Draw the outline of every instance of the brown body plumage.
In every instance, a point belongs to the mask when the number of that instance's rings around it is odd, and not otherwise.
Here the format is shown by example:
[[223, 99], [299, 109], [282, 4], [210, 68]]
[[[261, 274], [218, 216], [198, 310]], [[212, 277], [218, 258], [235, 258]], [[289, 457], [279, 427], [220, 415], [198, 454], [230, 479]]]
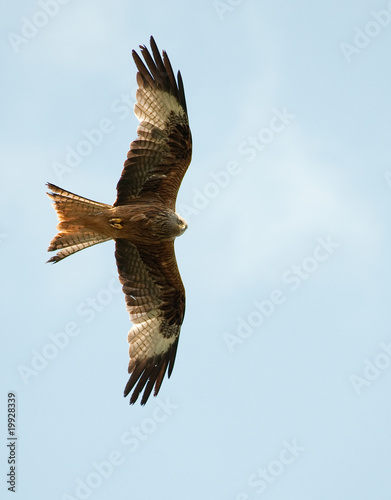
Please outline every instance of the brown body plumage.
[[59, 251], [48, 262], [57, 262], [71, 254], [90, 246], [113, 239], [117, 242], [115, 253], [120, 280], [125, 294], [126, 304], [133, 325], [128, 336], [130, 360], [128, 370], [131, 375], [125, 389], [125, 397], [133, 390], [130, 402], [134, 403], [143, 390], [142, 405], [146, 402], [153, 388], [155, 396], [159, 391], [166, 369], [171, 375], [176, 353], [180, 328], [183, 321], [185, 306], [185, 293], [176, 262], [174, 250], [174, 239], [186, 230], [187, 224], [175, 211], [175, 201], [180, 184], [191, 160], [191, 137], [182, 80], [179, 72], [176, 80], [166, 53], [161, 56], [151, 36], [152, 57], [146, 47], [140, 47], [146, 66], [134, 50], [133, 57], [138, 69], [137, 77], [138, 87], [135, 114], [139, 119], [138, 138], [132, 142], [117, 188], [117, 198], [113, 206], [83, 198], [51, 184], [47, 184], [59, 219], [58, 233], [51, 242], [48, 251]]

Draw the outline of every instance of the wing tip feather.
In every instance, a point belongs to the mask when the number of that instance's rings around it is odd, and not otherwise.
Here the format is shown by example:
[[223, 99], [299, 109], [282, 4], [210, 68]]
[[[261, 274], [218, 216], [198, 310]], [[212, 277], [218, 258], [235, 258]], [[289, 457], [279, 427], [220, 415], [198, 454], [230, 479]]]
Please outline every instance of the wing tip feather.
[[[182, 78], [179, 71], [176, 79], [166, 50], [162, 50], [163, 59], [153, 36], [151, 34], [150, 39], [150, 44], [152, 55], [146, 45], [138, 45], [144, 62], [136, 51], [132, 49], [132, 55], [139, 73], [142, 78], [142, 82], [154, 88], [159, 88], [169, 93], [174, 96], [187, 115], [187, 109]], [[140, 85], [139, 79], [137, 82]]]
[[131, 406], [137, 401], [141, 393], [143, 393], [140, 403], [143, 407], [148, 400], [153, 390], [153, 394], [156, 398], [160, 390], [163, 380], [168, 368], [168, 378], [170, 377], [173, 369], [178, 343], [178, 337], [166, 352], [159, 356], [147, 359], [130, 366], [130, 376], [124, 390], [124, 397], [127, 397], [131, 392], [129, 403]]

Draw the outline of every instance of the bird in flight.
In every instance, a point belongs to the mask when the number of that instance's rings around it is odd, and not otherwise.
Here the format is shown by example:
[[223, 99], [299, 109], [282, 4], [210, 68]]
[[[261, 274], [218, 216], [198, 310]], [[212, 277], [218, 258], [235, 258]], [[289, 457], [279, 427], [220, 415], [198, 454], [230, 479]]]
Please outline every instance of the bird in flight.
[[155, 397], [160, 389], [165, 373], [170, 377], [173, 369], [181, 326], [184, 318], [185, 306], [185, 292], [176, 261], [173, 241], [187, 229], [187, 222], [175, 212], [175, 206], [178, 190], [191, 160], [192, 142], [188, 119], [183, 83], [180, 72], [175, 77], [169, 58], [164, 50], [161, 55], [153, 37], [150, 37], [151, 53], [146, 46], [139, 46], [144, 62], [135, 50], [131, 53], [138, 70], [135, 114], [139, 121], [137, 132], [138, 137], [132, 142], [117, 187], [117, 196], [113, 205], [96, 202], [74, 194], [49, 183], [49, 197], [53, 200], [59, 221], [57, 228], [58, 233], [51, 242], [48, 251], [59, 251], [48, 262], [56, 263], [68, 256], [90, 246], [113, 239], [115, 243], [115, 255], [119, 276], [132, 326], [128, 334], [129, 354], [130, 359], [128, 369], [130, 376], [124, 391], [125, 398], [131, 393], [130, 404], [134, 404], [142, 392], [141, 404], [145, 405], [153, 389]]

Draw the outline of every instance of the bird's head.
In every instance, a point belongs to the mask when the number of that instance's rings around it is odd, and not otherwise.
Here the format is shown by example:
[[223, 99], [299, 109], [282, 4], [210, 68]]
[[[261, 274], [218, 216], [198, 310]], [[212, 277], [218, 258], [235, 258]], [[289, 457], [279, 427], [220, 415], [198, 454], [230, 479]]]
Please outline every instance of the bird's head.
[[154, 230], [154, 235], [164, 240], [171, 240], [183, 234], [184, 231], [186, 230], [188, 226], [185, 220], [173, 211], [169, 210], [161, 211], [156, 217], [151, 220]]
[[177, 223], [178, 231], [179, 231], [178, 236], [182, 235], [186, 230], [188, 228], [188, 224], [187, 223], [182, 217], [177, 214], [175, 214], [177, 219]]

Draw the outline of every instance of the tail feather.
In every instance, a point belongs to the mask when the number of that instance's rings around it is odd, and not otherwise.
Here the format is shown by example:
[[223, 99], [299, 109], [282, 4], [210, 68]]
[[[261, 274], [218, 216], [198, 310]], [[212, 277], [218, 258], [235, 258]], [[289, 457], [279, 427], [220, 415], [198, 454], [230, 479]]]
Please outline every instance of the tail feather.
[[74, 194], [49, 183], [46, 184], [52, 192], [46, 194], [54, 201], [54, 206], [58, 216], [59, 222], [57, 226], [59, 233], [54, 237], [49, 246], [48, 251], [60, 250], [58, 253], [47, 261], [55, 263], [70, 255], [95, 244], [110, 240], [112, 238], [86, 226], [85, 222], [90, 215], [101, 215], [105, 210], [113, 208], [109, 205], [100, 203]]

